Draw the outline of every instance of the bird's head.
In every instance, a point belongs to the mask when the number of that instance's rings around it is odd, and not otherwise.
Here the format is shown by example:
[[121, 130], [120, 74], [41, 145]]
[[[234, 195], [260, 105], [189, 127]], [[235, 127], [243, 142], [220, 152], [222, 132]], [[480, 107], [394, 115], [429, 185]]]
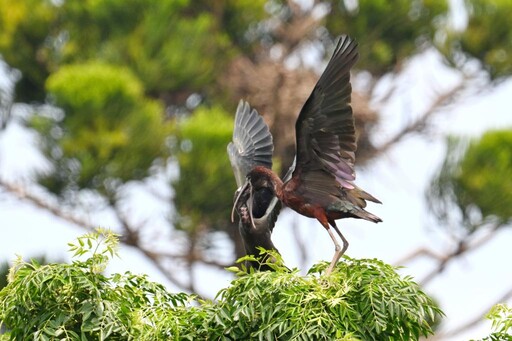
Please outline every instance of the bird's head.
[[261, 166], [256, 166], [247, 174], [246, 178], [246, 182], [250, 182], [252, 186], [255, 190], [262, 188], [268, 188], [275, 192], [274, 187], [275, 189], [275, 182], [273, 178], [274, 176], [273, 172], [269, 169], [265, 167]]
[[[270, 202], [270, 201], [275, 194], [275, 182], [273, 177], [278, 177], [273, 174], [271, 170], [262, 166], [256, 166], [247, 174], [245, 183], [238, 189], [236, 193], [231, 215], [231, 221], [234, 222], [234, 211], [240, 212], [243, 206], [247, 206], [251, 221], [255, 218], [253, 218], [254, 211], [264, 213]], [[257, 197], [257, 201], [255, 204], [255, 197]], [[262, 214], [257, 214], [258, 218]]]

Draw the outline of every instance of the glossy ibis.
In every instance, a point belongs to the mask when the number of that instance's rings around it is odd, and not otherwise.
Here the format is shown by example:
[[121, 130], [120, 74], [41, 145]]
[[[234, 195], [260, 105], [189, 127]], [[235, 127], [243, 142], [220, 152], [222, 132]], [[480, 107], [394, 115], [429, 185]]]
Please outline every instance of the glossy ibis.
[[[247, 175], [254, 167], [259, 166], [271, 169], [272, 165], [273, 145], [272, 136], [267, 126], [256, 110], [250, 108], [248, 102], [240, 101], [236, 113], [233, 140], [228, 146], [228, 153], [237, 184], [239, 188], [235, 194], [237, 201], [233, 209], [231, 220], [234, 221], [234, 210], [240, 215], [239, 229], [246, 253], [250, 255], [259, 256], [258, 246], [268, 250], [277, 250], [271, 240], [271, 235], [281, 208], [281, 203], [276, 197], [271, 183], [263, 179], [254, 182], [251, 191], [240, 191]], [[266, 259], [262, 259], [258, 262], [246, 262], [247, 268], [254, 268], [258, 270], [270, 270], [269, 265], [265, 265]]]
[[[250, 108], [249, 103], [240, 100], [236, 111], [235, 126], [233, 132], [233, 140], [228, 146], [228, 153], [238, 188], [235, 194], [236, 202], [231, 213], [231, 220], [234, 221], [234, 211], [240, 216], [239, 229], [246, 253], [258, 257], [260, 253], [259, 247], [269, 250], [277, 251], [271, 239], [273, 229], [282, 206], [280, 200], [274, 195], [275, 191], [271, 183], [263, 178], [253, 183], [250, 191], [241, 191], [247, 175], [256, 166], [272, 169], [272, 156], [274, 148], [271, 135], [268, 127], [256, 110]], [[246, 262], [247, 268], [254, 268], [258, 270], [270, 270], [269, 266], [265, 264], [268, 259], [264, 258], [254, 262]], [[290, 179], [293, 168], [290, 168], [284, 179]]]
[[[296, 166], [293, 171], [291, 179], [283, 181], [266, 165], [256, 165], [247, 173], [246, 182], [242, 186], [233, 206], [237, 207], [239, 198], [253, 195], [256, 185], [262, 183], [269, 183], [273, 193], [286, 205], [302, 215], [317, 219], [327, 231], [335, 246], [335, 254], [325, 274], [330, 274], [338, 261], [348, 247], [348, 242], [336, 225], [335, 220], [348, 217], [364, 219], [374, 222], [381, 222], [380, 218], [364, 210], [367, 200], [380, 203], [380, 201], [354, 184], [355, 176], [354, 168], [356, 145], [356, 138], [353, 114], [350, 104], [351, 96], [350, 70], [358, 58], [357, 42], [347, 36], [342, 36], [338, 41], [332, 57], [299, 114], [296, 124]], [[343, 242], [343, 248], [338, 242], [330, 227], [332, 226]]]

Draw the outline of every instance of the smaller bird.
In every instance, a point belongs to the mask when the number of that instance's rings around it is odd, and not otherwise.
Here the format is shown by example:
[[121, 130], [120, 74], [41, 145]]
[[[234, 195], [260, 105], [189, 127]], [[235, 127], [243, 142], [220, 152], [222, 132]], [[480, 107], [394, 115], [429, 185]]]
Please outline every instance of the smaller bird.
[[[256, 165], [247, 173], [245, 184], [241, 186], [233, 206], [237, 207], [240, 198], [252, 197], [255, 190], [265, 184], [264, 188], [271, 188], [275, 196], [285, 205], [302, 215], [317, 219], [327, 231], [335, 246], [335, 252], [326, 273], [328, 275], [332, 272], [335, 266], [348, 247], [349, 243], [337, 227], [335, 220], [349, 217], [363, 219], [380, 223], [380, 218], [365, 210], [367, 200], [377, 203], [381, 201], [354, 185], [355, 175], [354, 166], [355, 162], [356, 138], [353, 114], [350, 104], [351, 97], [350, 70], [359, 57], [356, 41], [347, 36], [341, 36], [338, 41], [332, 57], [299, 114], [296, 124], [296, 149], [295, 166], [290, 179], [281, 180], [268, 165]], [[343, 247], [340, 246], [330, 227], [334, 229], [343, 242]]]
[[[239, 189], [235, 192], [235, 201], [230, 219], [234, 222], [234, 212], [236, 211], [240, 217], [239, 230], [244, 246], [247, 255], [252, 255], [258, 258], [260, 254], [259, 248], [278, 251], [270, 238], [282, 205], [275, 195], [270, 182], [262, 181], [255, 181], [251, 191], [240, 191], [246, 176], [254, 167], [259, 166], [271, 169], [272, 165], [273, 145], [272, 136], [266, 124], [256, 110], [250, 108], [249, 104], [241, 100], [236, 110], [235, 123], [232, 142], [227, 147], [229, 157]], [[265, 257], [256, 261], [249, 261], [245, 263], [246, 267], [262, 271], [272, 269], [266, 264], [269, 259]]]
[[[257, 260], [255, 261], [250, 260], [245, 262], [246, 269], [252, 268], [259, 271], [268, 271], [273, 269], [266, 263], [274, 261], [266, 254], [260, 257], [260, 248], [279, 252], [273, 243], [271, 238], [274, 226], [282, 206], [279, 200], [275, 196], [270, 188], [270, 184], [261, 183], [254, 186], [253, 191], [244, 193], [243, 197], [239, 198], [235, 209], [238, 213], [240, 217], [239, 224], [239, 230], [244, 246], [246, 254], [254, 256]], [[240, 193], [237, 190], [235, 197]]]

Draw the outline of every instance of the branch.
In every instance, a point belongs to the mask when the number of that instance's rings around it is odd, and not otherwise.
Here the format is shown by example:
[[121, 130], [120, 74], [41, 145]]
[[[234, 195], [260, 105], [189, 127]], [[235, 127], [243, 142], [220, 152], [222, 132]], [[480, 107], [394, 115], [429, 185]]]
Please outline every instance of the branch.
[[437, 97], [419, 118], [404, 127], [387, 141], [375, 149], [374, 155], [378, 155], [387, 151], [394, 145], [410, 134], [414, 133], [418, 133], [424, 130], [427, 125], [429, 119], [442, 107], [448, 104], [454, 97], [458, 93], [466, 87], [467, 79], [463, 78], [459, 84], [443, 94]]
[[440, 254], [430, 249], [423, 247], [417, 249], [412, 252], [398, 261], [397, 264], [401, 265], [420, 257], [426, 257], [434, 260], [437, 262], [437, 266], [431, 271], [421, 280], [417, 282], [423, 286], [426, 285], [439, 274], [443, 272], [449, 262], [468, 252], [472, 251], [484, 245], [496, 236], [495, 232], [504, 225], [498, 223], [494, 223], [487, 233], [481, 236], [470, 238], [471, 235], [458, 241], [456, 247], [451, 251], [449, 251], [444, 254]]
[[136, 226], [132, 226], [128, 221], [127, 217], [121, 210], [117, 204], [117, 202], [111, 202], [110, 205], [112, 207], [115, 214], [124, 232], [120, 239], [122, 243], [139, 248], [140, 248], [139, 230], [140, 228]]
[[278, 25], [273, 30], [273, 34], [277, 37], [282, 47], [286, 49], [284, 55], [288, 55], [295, 50], [298, 45], [316, 29], [323, 18], [314, 15], [314, 10], [319, 2], [315, 0], [310, 9], [306, 11], [302, 10], [300, 5], [295, 1], [288, 0], [287, 3], [290, 17], [286, 21], [280, 20]]
[[[168, 270], [163, 264], [165, 260], [177, 260], [179, 259], [186, 260], [191, 258], [186, 255], [178, 255], [167, 253], [160, 253], [149, 250], [142, 245], [138, 236], [138, 230], [129, 223], [126, 217], [114, 203], [112, 207], [125, 233], [119, 241], [124, 244], [135, 248], [141, 252], [169, 281], [178, 287], [188, 291], [193, 292], [193, 286], [182, 281], [172, 275], [173, 272]], [[58, 206], [50, 204], [45, 200], [34, 195], [21, 186], [10, 183], [0, 178], [0, 186], [20, 200], [28, 202], [43, 210], [50, 212], [55, 216], [76, 226], [87, 231], [94, 231], [96, 226], [85, 220], [79, 218], [74, 215], [67, 213]], [[215, 262], [194, 257], [194, 261], [199, 261], [205, 264], [225, 268], [225, 264], [220, 264]]]
[[41, 209], [48, 211], [54, 215], [79, 227], [88, 231], [94, 231], [96, 226], [92, 225], [92, 224], [73, 215], [67, 213], [59, 207], [55, 205], [52, 205], [44, 200], [26, 191], [23, 187], [18, 185], [12, 184], [0, 178], [0, 186], [4, 188], [8, 192], [12, 194], [20, 200], [29, 202]]
[[429, 258], [431, 258], [440, 262], [445, 260], [446, 259], [446, 255], [441, 255], [428, 248], [424, 247], [420, 247], [415, 250], [409, 254], [403, 257], [396, 262], [398, 264], [404, 264], [409, 262], [415, 259], [423, 256]]
[[462, 240], [458, 242], [457, 247], [453, 251], [448, 253], [440, 258], [439, 261], [438, 266], [425, 276], [419, 283], [423, 286], [427, 284], [434, 278], [443, 271], [448, 263], [453, 260], [470, 251], [473, 251], [480, 247], [484, 245], [491, 240], [496, 236], [495, 232], [503, 225], [500, 224], [495, 224], [488, 233], [481, 237], [476, 237], [472, 239], [467, 238]]

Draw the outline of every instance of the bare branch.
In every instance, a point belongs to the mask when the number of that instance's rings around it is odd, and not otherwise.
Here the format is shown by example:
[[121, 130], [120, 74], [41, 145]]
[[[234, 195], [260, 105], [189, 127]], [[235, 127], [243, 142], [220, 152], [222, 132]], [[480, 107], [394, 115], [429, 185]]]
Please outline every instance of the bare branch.
[[476, 236], [470, 235], [458, 241], [453, 250], [448, 251], [444, 254], [440, 254], [430, 249], [423, 247], [418, 248], [395, 263], [402, 265], [421, 257], [426, 257], [432, 259], [437, 263], [436, 267], [427, 274], [422, 280], [418, 281], [423, 286], [427, 284], [438, 275], [443, 272], [447, 264], [451, 261], [468, 252], [471, 252], [484, 245], [496, 236], [495, 232], [501, 227], [504, 226], [500, 223], [496, 222], [485, 234]]
[[459, 241], [456, 248], [451, 252], [442, 257], [439, 262], [437, 267], [428, 274], [419, 282], [421, 285], [425, 285], [433, 279], [437, 275], [443, 271], [448, 263], [453, 260], [470, 251], [473, 251], [484, 245], [495, 237], [496, 237], [495, 231], [499, 228], [503, 226], [500, 224], [495, 224], [486, 234], [472, 238], [469, 237], [463, 240]]
[[131, 226], [126, 216], [119, 207], [116, 202], [110, 203], [116, 216], [120, 223], [123, 230], [121, 240], [124, 244], [129, 245], [140, 248], [139, 228]]
[[[120, 240], [123, 244], [134, 247], [142, 253], [170, 282], [178, 287], [193, 293], [195, 288], [190, 284], [193, 282], [186, 283], [175, 276], [173, 276], [173, 272], [166, 268], [164, 264], [166, 260], [172, 261], [181, 260], [189, 262], [199, 262], [220, 268], [224, 268], [231, 265], [222, 264], [212, 261], [204, 259], [195, 253], [191, 259], [190, 254], [183, 255], [156, 252], [149, 250], [143, 246], [139, 238], [138, 229], [130, 224], [127, 218], [113, 202], [112, 207], [119, 221], [124, 232]], [[59, 207], [51, 204], [47, 201], [31, 193], [21, 186], [10, 183], [0, 178], [0, 186], [20, 200], [28, 202], [43, 210], [50, 212], [55, 216], [61, 219], [88, 231], [94, 231], [96, 226], [86, 221], [66, 212]]]
[[77, 217], [66, 212], [56, 205], [52, 205], [46, 201], [26, 191], [26, 189], [21, 186], [10, 183], [0, 178], [0, 186], [21, 200], [26, 201], [31, 203], [37, 207], [42, 209], [48, 211], [54, 215], [79, 227], [88, 231], [94, 231], [95, 226], [89, 222], [81, 219]]
[[[458, 242], [454, 250], [443, 255], [437, 253], [427, 248], [419, 248], [400, 260], [398, 264], [403, 264], [423, 256], [434, 259], [438, 263], [436, 267], [421, 280], [418, 282], [423, 286], [427, 285], [430, 281], [443, 272], [449, 262], [468, 252], [473, 251], [489, 242], [491, 240], [496, 237], [496, 231], [504, 225], [496, 222], [485, 234], [473, 238], [469, 238], [471, 235]], [[456, 328], [446, 332], [439, 332], [428, 340], [442, 340], [446, 338], [455, 336], [473, 327], [477, 324], [482, 321], [482, 317], [496, 304], [509, 300], [512, 296], [512, 287], [508, 291], [503, 294], [500, 298], [490, 305], [485, 308], [483, 312]]]
[[446, 259], [446, 255], [441, 255], [437, 253], [430, 249], [424, 247], [420, 247], [413, 251], [409, 254], [403, 257], [396, 262], [396, 264], [400, 264], [399, 265], [407, 263], [412, 261], [416, 259], [416, 258], [423, 257], [431, 258], [440, 262], [445, 260]]
[[465, 78], [460, 81], [460, 83], [443, 94], [439, 95], [418, 119], [405, 126], [391, 138], [380, 146], [375, 149], [374, 155], [378, 155], [385, 152], [404, 138], [413, 133], [418, 133], [423, 131], [427, 127], [429, 119], [443, 107], [453, 100], [456, 95], [466, 88], [466, 80]]
[[279, 26], [276, 28], [274, 33], [282, 45], [286, 50], [286, 54], [288, 54], [295, 50], [300, 43], [316, 29], [321, 18], [314, 17], [311, 12], [305, 13], [301, 12], [298, 5], [294, 5], [290, 7], [293, 14], [292, 19], [286, 23], [281, 22]]
[[460, 241], [457, 246], [453, 251], [446, 254], [446, 255], [442, 256], [438, 259], [438, 263], [436, 267], [422, 279], [418, 281], [422, 286], [426, 285], [439, 274], [443, 272], [449, 262], [454, 259], [466, 252], [468, 249], [467, 245], [464, 241]]

